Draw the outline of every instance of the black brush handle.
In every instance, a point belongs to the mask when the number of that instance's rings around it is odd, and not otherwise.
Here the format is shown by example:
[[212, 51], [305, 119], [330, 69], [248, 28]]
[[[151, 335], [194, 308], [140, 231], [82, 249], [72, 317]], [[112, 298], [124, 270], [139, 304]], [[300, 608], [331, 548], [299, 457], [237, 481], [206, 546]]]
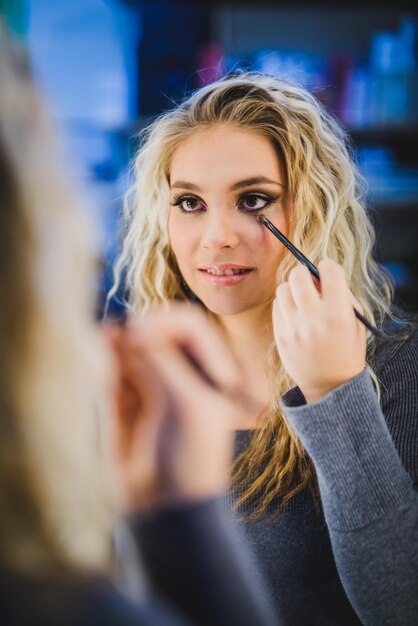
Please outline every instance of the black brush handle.
[[[258, 221], [268, 228], [283, 244], [302, 264], [306, 266], [315, 278], [320, 282], [320, 276], [317, 268], [309, 260], [306, 256], [302, 253], [287, 239], [283, 233], [278, 229], [263, 215], [258, 215]], [[376, 336], [380, 335], [379, 330], [373, 325], [354, 307], [353, 308], [356, 318], [363, 323], [366, 328]]]

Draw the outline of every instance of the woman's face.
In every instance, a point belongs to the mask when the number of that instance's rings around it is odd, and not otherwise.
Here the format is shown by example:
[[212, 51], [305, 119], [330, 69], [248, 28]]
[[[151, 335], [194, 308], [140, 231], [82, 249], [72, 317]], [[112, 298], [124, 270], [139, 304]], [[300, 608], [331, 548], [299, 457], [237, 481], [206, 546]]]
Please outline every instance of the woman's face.
[[288, 208], [286, 204], [286, 179], [284, 166], [270, 141], [258, 132], [219, 125], [191, 136], [174, 152], [170, 169], [171, 204], [169, 218], [169, 234], [171, 245], [183, 277], [190, 288], [210, 311], [219, 315], [233, 315], [264, 306], [272, 300], [276, 286], [276, 270], [286, 250], [266, 228], [257, 222], [256, 217], [261, 211], [286, 235], [288, 231]]

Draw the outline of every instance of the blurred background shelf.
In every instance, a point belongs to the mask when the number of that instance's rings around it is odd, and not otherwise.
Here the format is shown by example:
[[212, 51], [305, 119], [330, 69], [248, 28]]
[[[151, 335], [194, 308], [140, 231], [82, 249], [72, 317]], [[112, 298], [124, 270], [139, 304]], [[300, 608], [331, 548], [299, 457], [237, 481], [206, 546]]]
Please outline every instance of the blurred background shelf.
[[92, 206], [103, 224], [101, 247], [104, 263], [103, 292], [111, 282], [110, 267], [117, 252], [116, 224], [124, 194], [130, 182], [128, 164], [135, 151], [137, 133], [157, 115], [197, 86], [208, 83], [224, 73], [239, 68], [260, 70], [297, 80], [313, 92], [347, 129], [351, 137], [360, 170], [368, 185], [367, 204], [377, 228], [377, 254], [394, 277], [398, 297], [412, 310], [418, 311], [418, 97], [417, 42], [418, 3], [401, 0], [390, 4], [371, 0], [330, 2], [286, 1], [252, 1], [88, 0], [0, 0], [0, 7], [14, 30], [26, 43], [38, 84], [63, 131], [63, 142], [72, 158], [76, 175], [84, 185]]

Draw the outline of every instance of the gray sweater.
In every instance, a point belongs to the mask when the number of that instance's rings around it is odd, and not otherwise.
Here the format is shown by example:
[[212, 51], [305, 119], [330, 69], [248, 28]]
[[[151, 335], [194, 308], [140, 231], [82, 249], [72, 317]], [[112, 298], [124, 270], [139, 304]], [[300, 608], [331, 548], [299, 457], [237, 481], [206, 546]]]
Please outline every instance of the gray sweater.
[[[374, 367], [380, 381], [382, 397], [380, 405], [370, 375], [366, 370], [316, 403], [307, 404], [298, 387], [291, 390], [282, 398], [282, 405], [315, 466], [320, 492], [320, 506], [316, 506], [309, 490], [300, 493], [289, 503], [283, 513], [277, 514], [279, 501], [274, 502], [259, 520], [245, 520], [245, 514], [254, 507], [254, 500], [238, 510], [239, 522], [252, 549], [266, 586], [275, 604], [278, 624], [301, 626], [339, 626], [360, 624], [402, 626], [418, 626], [418, 332], [407, 340], [378, 349]], [[238, 431], [235, 454], [242, 452], [250, 441], [251, 431]], [[240, 494], [231, 491], [228, 506]]]

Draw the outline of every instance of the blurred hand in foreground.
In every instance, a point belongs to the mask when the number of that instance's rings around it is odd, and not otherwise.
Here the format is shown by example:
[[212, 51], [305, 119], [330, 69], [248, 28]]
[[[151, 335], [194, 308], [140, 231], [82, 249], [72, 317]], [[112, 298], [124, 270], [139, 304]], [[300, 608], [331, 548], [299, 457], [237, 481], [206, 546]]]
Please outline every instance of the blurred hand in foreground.
[[154, 310], [148, 317], [129, 322], [125, 327], [109, 325], [105, 331], [115, 356], [117, 373], [113, 397], [113, 414], [111, 419], [110, 440], [111, 451], [126, 511], [215, 496], [223, 492], [228, 486], [228, 468], [231, 454], [233, 425], [237, 416], [253, 416], [257, 408], [252, 400], [244, 397], [240, 388], [240, 373], [217, 328], [197, 308], [178, 304], [167, 310]]

